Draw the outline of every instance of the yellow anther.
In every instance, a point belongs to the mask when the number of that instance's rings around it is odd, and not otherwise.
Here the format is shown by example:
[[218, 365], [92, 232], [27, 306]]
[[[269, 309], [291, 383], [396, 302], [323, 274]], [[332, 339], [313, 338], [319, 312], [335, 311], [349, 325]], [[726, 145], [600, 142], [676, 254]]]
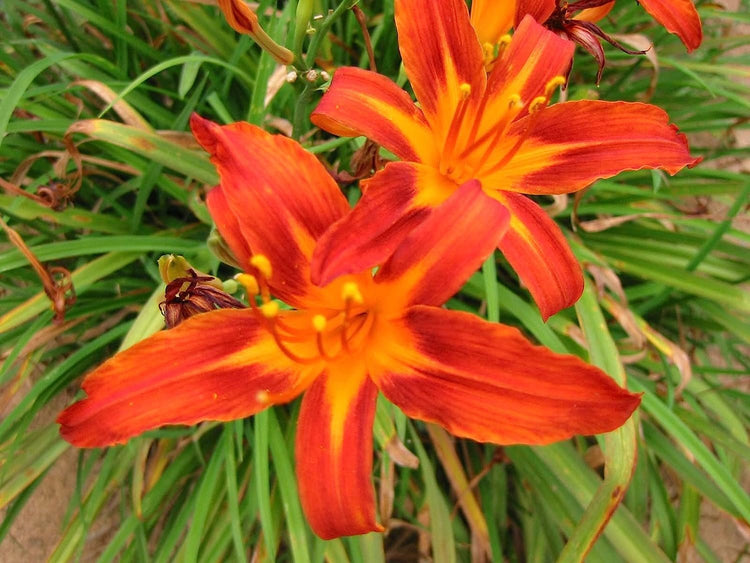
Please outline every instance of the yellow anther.
[[495, 57], [495, 46], [489, 42], [485, 42], [482, 46], [484, 55], [485, 62], [491, 62]]
[[566, 79], [562, 76], [558, 75], [548, 81], [545, 87], [545, 95], [548, 99], [556, 89], [561, 86], [562, 86], [566, 83]]
[[342, 291], [342, 299], [345, 301], [352, 301], [358, 304], [363, 304], [364, 300], [357, 284], [353, 282], [348, 282], [343, 285]]
[[256, 278], [252, 274], [241, 273], [234, 276], [234, 278], [237, 282], [243, 286], [247, 293], [250, 297], [254, 297], [259, 294], [259, 285]]
[[278, 314], [279, 310], [279, 306], [277, 302], [273, 301], [268, 302], [263, 304], [259, 308], [263, 316], [267, 319], [271, 319], [275, 318]]
[[320, 314], [318, 314], [313, 317], [312, 322], [314, 328], [316, 332], [321, 333], [325, 330], [327, 323], [326, 317]]
[[498, 42], [498, 46], [501, 52], [506, 47], [510, 44], [512, 39], [511, 35], [507, 34], [503, 34], [505, 35], [501, 36]]
[[265, 255], [257, 254], [252, 256], [250, 260], [250, 264], [258, 270], [262, 276], [266, 279], [270, 279], [272, 275], [272, 270], [271, 263]]
[[529, 106], [528, 113], [534, 113], [544, 108], [547, 104], [548, 98], [544, 96], [538, 96], [532, 100]]
[[270, 393], [265, 390], [261, 390], [256, 393], [256, 401], [259, 403], [264, 404], [268, 403], [270, 398]]
[[467, 83], [463, 83], [461, 84], [460, 84], [459, 88], [461, 95], [464, 100], [468, 98], [471, 93], [471, 85]]
[[522, 107], [522, 101], [520, 95], [514, 93], [509, 96], [508, 103], [508, 107], [509, 109], [513, 109]]

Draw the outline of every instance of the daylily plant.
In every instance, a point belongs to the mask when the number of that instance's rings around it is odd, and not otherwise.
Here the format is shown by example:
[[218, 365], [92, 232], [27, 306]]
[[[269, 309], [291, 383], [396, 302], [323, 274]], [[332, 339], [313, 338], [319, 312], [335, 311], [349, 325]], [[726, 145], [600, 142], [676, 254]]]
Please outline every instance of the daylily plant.
[[[499, 2], [495, 0], [472, 0], [471, 11], [471, 21], [489, 61], [493, 58], [492, 53], [503, 41], [503, 36], [526, 15], [531, 15], [536, 21], [562, 36], [579, 44], [599, 61], [600, 73], [604, 63], [604, 54], [598, 39], [604, 39], [622, 50], [632, 53], [606, 34], [595, 24], [608, 14], [614, 5], [614, 0], [578, 0], [570, 3], [564, 0], [510, 0]], [[690, 52], [699, 46], [702, 40], [702, 27], [700, 18], [692, 0], [641, 0], [640, 3], [649, 14], [670, 32], [676, 34]]]
[[[619, 387], [606, 374], [575, 357], [556, 354], [528, 342], [516, 328], [488, 322], [470, 314], [439, 308], [474, 270], [509, 223], [506, 207], [484, 196], [476, 181], [465, 182], [374, 274], [369, 269], [339, 278], [320, 288], [310, 282], [310, 261], [317, 239], [350, 211], [346, 199], [321, 164], [293, 141], [245, 123], [220, 126], [193, 115], [192, 130], [219, 170], [221, 183], [208, 194], [208, 206], [217, 227], [246, 273], [236, 276], [249, 296], [249, 308], [216, 310], [198, 314], [121, 352], [87, 376], [82, 385], [88, 396], [66, 409], [59, 417], [63, 437], [76, 446], [91, 447], [123, 443], [131, 437], [158, 426], [243, 418], [303, 394], [296, 435], [296, 467], [302, 504], [313, 530], [323, 539], [384, 529], [375, 519], [375, 502], [371, 480], [373, 420], [379, 391], [411, 417], [441, 424], [456, 435], [499, 444], [544, 444], [573, 436], [611, 431], [625, 422], [641, 398]], [[449, 219], [453, 228], [439, 232]], [[292, 308], [281, 307], [272, 294]]]
[[[625, 170], [660, 168], [672, 174], [698, 161], [689, 155], [686, 139], [669, 122], [667, 114], [655, 105], [584, 100], [547, 105], [556, 88], [562, 85], [575, 47], [526, 16], [495, 61], [489, 75], [485, 69], [483, 49], [472, 26], [463, 0], [395, 0], [396, 21], [403, 64], [419, 104], [387, 77], [365, 70], [344, 66], [335, 72], [332, 83], [311, 118], [316, 125], [339, 136], [366, 136], [399, 157], [362, 183], [363, 197], [352, 212], [330, 229], [318, 244], [312, 263], [312, 282], [324, 285], [339, 276], [382, 263], [406, 237], [463, 185], [477, 179], [485, 196], [476, 205], [485, 206], [497, 201], [511, 212], [509, 229], [495, 241], [532, 294], [545, 318], [576, 302], [583, 288], [582, 272], [560, 229], [535, 202], [521, 194], [544, 195], [570, 193]], [[443, 234], [456, 228], [457, 214], [437, 227]]]

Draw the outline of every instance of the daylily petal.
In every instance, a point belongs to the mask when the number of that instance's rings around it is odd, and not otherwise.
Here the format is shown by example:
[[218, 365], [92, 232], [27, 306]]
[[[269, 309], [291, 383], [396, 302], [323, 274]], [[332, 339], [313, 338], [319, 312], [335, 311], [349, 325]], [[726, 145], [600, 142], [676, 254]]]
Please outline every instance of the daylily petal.
[[518, 95], [522, 103], [527, 104], [537, 97], [545, 94], [549, 81], [556, 77], [566, 75], [570, 66], [575, 48], [573, 43], [558, 36], [537, 23], [532, 17], [527, 15], [518, 26], [509, 45], [498, 58], [489, 77], [487, 89], [489, 101], [484, 113], [488, 125], [506, 115], [511, 96]]
[[385, 302], [398, 303], [399, 307], [417, 304], [442, 305], [459, 289], [494, 249], [508, 227], [509, 213], [499, 202], [487, 196], [482, 190], [479, 182], [474, 180], [466, 183], [441, 205], [405, 239], [374, 277]]
[[585, 9], [575, 14], [574, 18], [575, 20], [592, 22], [593, 23], [597, 22], [606, 16], [611, 11], [615, 4], [614, 0], [610, 2], [593, 8]]
[[692, 0], [642, 0], [640, 3], [647, 12], [670, 32], [676, 34], [687, 48], [688, 52], [697, 48], [702, 40], [702, 26], [700, 18]]
[[289, 401], [300, 393], [316, 374], [314, 366], [306, 367], [295, 364], [280, 352], [272, 338], [249, 309], [225, 309], [191, 317], [171, 330], [160, 332], [111, 358], [86, 377], [82, 385], [88, 396], [64, 410], [58, 417], [63, 438], [79, 447], [98, 447], [121, 443], [138, 434], [164, 425], [179, 424], [189, 425], [206, 420], [233, 420], [251, 415], [273, 404]]
[[471, 4], [471, 9], [470, 18], [471, 24], [475, 31], [482, 46], [487, 45], [493, 48], [499, 42], [500, 38], [510, 30], [513, 25], [516, 6], [519, 2], [518, 0], [506, 0], [499, 2], [496, 0], [473, 0]]
[[576, 302], [583, 291], [583, 277], [580, 266], [558, 226], [538, 205], [523, 195], [506, 192], [498, 194], [499, 201], [508, 208], [511, 214], [510, 227], [499, 244], [499, 248], [531, 293], [538, 306], [545, 321], [552, 315]]
[[252, 255], [252, 251], [247, 241], [244, 237], [240, 226], [236, 216], [229, 205], [221, 186], [217, 186], [208, 192], [206, 200], [212, 218], [219, 232], [228, 245], [235, 257], [243, 266], [249, 264]]
[[298, 422], [296, 441], [296, 464], [300, 496], [307, 519], [315, 533], [324, 539], [384, 530], [375, 520], [375, 501], [371, 479], [373, 448], [372, 434], [377, 394], [377, 389], [367, 376], [362, 363], [347, 362], [348, 366], [340, 364], [330, 366], [326, 375], [319, 377], [304, 395]]
[[514, 20], [517, 28], [526, 15], [530, 15], [534, 20], [540, 24], [544, 24], [554, 11], [556, 7], [556, 0], [518, 0], [516, 4], [515, 16]]
[[660, 168], [673, 175], [684, 167], [696, 165], [701, 159], [691, 157], [686, 139], [669, 120], [667, 114], [657, 106], [639, 103], [592, 101], [587, 100], [557, 104], [516, 122], [510, 132], [510, 138], [527, 134], [525, 130], [531, 128], [527, 138], [520, 149], [506, 166], [483, 179], [486, 187], [495, 186], [499, 189], [531, 194], [557, 194], [574, 192], [589, 185], [598, 179], [611, 177], [623, 171], [647, 168]]
[[[221, 189], [247, 243], [254, 253], [264, 254], [270, 261], [273, 269], [270, 285], [274, 295], [292, 305], [298, 305], [314, 291], [309, 281], [308, 265], [316, 240], [328, 227], [350, 210], [347, 201], [334, 181], [317, 159], [292, 140], [278, 135], [273, 136], [259, 128], [246, 123], [237, 123], [227, 126], [220, 126], [193, 114], [190, 124], [197, 139], [210, 154], [221, 176]], [[222, 213], [221, 207], [216, 207], [218, 215]]]
[[364, 194], [353, 210], [330, 228], [320, 239], [313, 256], [311, 274], [314, 283], [324, 286], [340, 275], [361, 271], [383, 263], [410, 232], [428, 216], [432, 207], [442, 204], [458, 187], [432, 167], [406, 162], [392, 162], [368, 180], [361, 183]]
[[484, 91], [486, 80], [483, 51], [471, 26], [466, 4], [463, 0], [395, 0], [395, 19], [398, 32], [400, 50], [407, 75], [428, 121], [440, 139], [446, 137], [459, 103], [468, 96], [469, 103], [477, 103]]
[[623, 424], [639, 404], [640, 397], [621, 388], [602, 371], [573, 356], [556, 354], [543, 347], [531, 345], [516, 328], [484, 321], [470, 314], [431, 307], [417, 306], [411, 308], [403, 319], [402, 338], [394, 340], [387, 360], [379, 370], [371, 371], [373, 379], [385, 396], [411, 417], [440, 424], [457, 436], [501, 444], [547, 444], [579, 434], [596, 434], [611, 431]]
[[335, 71], [331, 85], [312, 114], [310, 119], [317, 126], [338, 136], [351, 137], [364, 135], [404, 160], [434, 162], [437, 158], [437, 150], [433, 135], [421, 111], [406, 92], [388, 78], [375, 72], [352, 67], [342, 67]]

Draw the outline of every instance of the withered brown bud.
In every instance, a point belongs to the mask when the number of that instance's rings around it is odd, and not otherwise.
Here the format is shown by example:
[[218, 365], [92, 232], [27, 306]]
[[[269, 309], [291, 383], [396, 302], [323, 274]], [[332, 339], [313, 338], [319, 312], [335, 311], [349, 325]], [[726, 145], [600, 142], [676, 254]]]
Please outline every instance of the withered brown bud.
[[635, 55], [643, 55], [647, 51], [629, 49], [607, 34], [591, 21], [576, 18], [575, 14], [579, 11], [605, 7], [613, 0], [579, 0], [572, 3], [562, 2], [558, 4], [553, 12], [545, 22], [544, 26], [562, 37], [579, 45], [596, 59], [598, 66], [596, 85], [600, 83], [606, 61], [604, 51], [601, 44], [602, 39], [614, 47], [628, 54]]
[[380, 157], [379, 152], [380, 147], [368, 139], [364, 145], [353, 154], [350, 162], [351, 172], [342, 171], [335, 175], [335, 179], [341, 183], [350, 183], [360, 179], [368, 177], [385, 166], [386, 160]]
[[222, 282], [218, 278], [196, 271], [182, 256], [166, 255], [159, 258], [159, 268], [161, 276], [166, 284], [165, 299], [158, 305], [165, 319], [166, 328], [172, 328], [188, 318], [197, 314], [223, 308], [244, 308], [245, 305], [224, 291]]
[[165, 300], [160, 303], [160, 311], [164, 316], [167, 329], [173, 328], [186, 319], [197, 314], [223, 308], [244, 308], [245, 305], [224, 291], [209, 284], [217, 278], [210, 276], [199, 276], [191, 269], [188, 276], [177, 278], [167, 285], [165, 291]]

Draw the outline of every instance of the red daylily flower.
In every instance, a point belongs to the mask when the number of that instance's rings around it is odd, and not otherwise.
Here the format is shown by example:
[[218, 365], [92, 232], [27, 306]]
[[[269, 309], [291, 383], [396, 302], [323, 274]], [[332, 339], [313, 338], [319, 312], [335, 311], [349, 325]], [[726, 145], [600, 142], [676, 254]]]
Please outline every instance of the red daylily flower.
[[[395, 9], [401, 55], [419, 104], [386, 77], [357, 68], [341, 67], [311, 118], [317, 126], [340, 136], [365, 135], [403, 160], [388, 165], [362, 184], [364, 195], [353, 212], [328, 231], [317, 246], [312, 265], [312, 280], [323, 285], [340, 275], [377, 265], [398, 248], [403, 239], [463, 184], [476, 178], [486, 196], [479, 205], [499, 202], [511, 212], [510, 228], [499, 240], [499, 247], [531, 292], [545, 318], [574, 303], [582, 291], [582, 273], [559, 228], [539, 206], [521, 194], [562, 194], [582, 189], [598, 179], [609, 177], [628, 169], [661, 168], [672, 174], [699, 161], [690, 157], [686, 140], [668, 121], [668, 117], [659, 107], [640, 103], [580, 101], [547, 105], [554, 90], [563, 83], [575, 46], [526, 17], [487, 75], [484, 65], [484, 55], [462, 0], [395, 0]], [[451, 220], [438, 227], [443, 231], [457, 228]]]
[[[486, 52], [492, 52], [512, 26], [519, 24], [525, 15], [531, 15], [536, 21], [566, 38], [574, 41], [596, 57], [600, 64], [600, 72], [605, 57], [598, 39], [604, 39], [619, 49], [632, 53], [639, 52], [628, 51], [601, 30], [595, 24], [609, 13], [614, 5], [614, 0], [579, 0], [569, 3], [564, 0], [509, 0], [503, 3], [492, 0], [472, 0], [471, 21]], [[650, 15], [670, 32], [676, 34], [690, 52], [699, 46], [702, 40], [702, 23], [692, 0], [641, 0], [639, 2]]]
[[[556, 354], [528, 342], [517, 329], [438, 307], [465, 281], [507, 226], [508, 212], [496, 201], [478, 205], [483, 196], [475, 180], [462, 185], [400, 248], [374, 275], [368, 270], [341, 278], [322, 288], [309, 281], [310, 261], [315, 243], [326, 229], [349, 211], [345, 198], [320, 163], [293, 141], [244, 123], [222, 127], [193, 115], [192, 130], [219, 170], [222, 183], [208, 194], [208, 207], [223, 237], [247, 272], [237, 277], [252, 297], [248, 309], [221, 309], [195, 315], [113, 357], [87, 376], [82, 385], [88, 397], [67, 408], [58, 418], [64, 439], [80, 447], [107, 446], [163, 425], [243, 418], [304, 393], [296, 436], [296, 467], [303, 508], [314, 531], [324, 539], [384, 529], [375, 520], [375, 502], [371, 480], [373, 419], [378, 391], [414, 418], [439, 423], [457, 435], [500, 444], [544, 444], [573, 436], [610, 431], [623, 424], [640, 402], [639, 396], [618, 387], [606, 374], [575, 357]], [[458, 228], [440, 236], [435, 228], [451, 215]], [[271, 293], [295, 307], [291, 310], [280, 310]]]

